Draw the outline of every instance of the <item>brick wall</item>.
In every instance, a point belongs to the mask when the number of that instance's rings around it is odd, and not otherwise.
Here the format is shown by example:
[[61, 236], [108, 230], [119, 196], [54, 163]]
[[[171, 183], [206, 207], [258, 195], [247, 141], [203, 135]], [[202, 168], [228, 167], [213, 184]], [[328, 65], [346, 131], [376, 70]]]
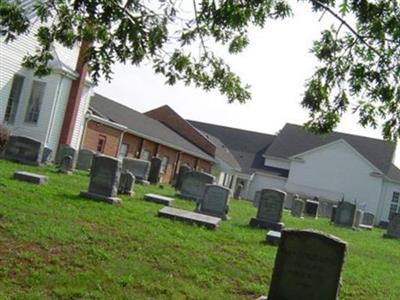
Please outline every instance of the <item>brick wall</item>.
[[173, 177], [174, 167], [175, 169], [176, 160], [178, 151], [175, 150], [161, 145], [159, 149], [158, 156], [159, 158], [166, 157], [168, 158], [168, 161], [166, 169], [164, 173], [161, 178], [161, 182], [164, 183], [170, 183]]
[[105, 147], [104, 148], [103, 154], [116, 157], [118, 153], [119, 142], [121, 134], [121, 131], [110, 127], [106, 125], [95, 122], [90, 120], [87, 124], [86, 132], [85, 135], [84, 140], [82, 144], [82, 148], [92, 150], [97, 152], [97, 146], [100, 134], [106, 137]]
[[212, 163], [201, 159], [199, 159], [197, 166], [197, 170], [203, 170], [204, 172], [211, 173], [211, 171]]
[[216, 149], [215, 145], [211, 143], [208, 139], [201, 134], [195, 129], [185, 120], [181, 117], [167, 105], [161, 107], [145, 113], [146, 115], [163, 123], [178, 133], [186, 139], [204, 151], [214, 157]]
[[128, 145], [128, 151], [127, 156], [133, 158], [138, 158], [140, 154], [139, 151], [140, 151], [140, 147], [142, 143], [142, 138], [136, 136], [129, 133], [125, 133], [123, 139], [123, 143]]

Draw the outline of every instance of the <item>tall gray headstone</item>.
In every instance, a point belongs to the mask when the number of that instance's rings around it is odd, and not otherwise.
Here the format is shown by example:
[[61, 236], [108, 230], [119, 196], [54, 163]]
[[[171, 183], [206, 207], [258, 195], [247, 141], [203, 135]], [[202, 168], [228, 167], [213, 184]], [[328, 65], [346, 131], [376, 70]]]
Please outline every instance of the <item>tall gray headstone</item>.
[[260, 199], [256, 217], [251, 219], [249, 225], [253, 227], [259, 227], [269, 229], [276, 231], [280, 231], [284, 225], [281, 221], [282, 217], [283, 207], [286, 196], [286, 193], [282, 191], [273, 189], [262, 189]]
[[150, 183], [151, 184], [158, 184], [160, 180], [160, 176], [162, 160], [161, 159], [157, 157], [153, 157], [151, 160], [150, 172], [149, 173], [148, 180]]
[[186, 173], [187, 173], [191, 170], [189, 166], [183, 165], [181, 166], [180, 166], [176, 181], [175, 185], [175, 189], [178, 190], [180, 190], [182, 185], [183, 179]]
[[197, 212], [213, 216], [218, 217], [224, 220], [228, 219], [227, 213], [228, 215], [229, 208], [228, 203], [230, 191], [228, 188], [222, 186], [211, 184], [206, 184], [204, 192], [202, 199], [198, 202], [196, 210]]
[[273, 300], [277, 299], [294, 300], [304, 299], [311, 300], [337, 300], [339, 297], [341, 274], [346, 253], [347, 243], [333, 236], [314, 231], [306, 230], [283, 230], [275, 261], [271, 282], [268, 295], [268, 299]]
[[95, 152], [91, 150], [85, 149], [81, 149], [78, 154], [78, 157], [76, 165], [76, 169], [80, 170], [84, 170], [86, 171], [90, 170], [92, 163], [93, 158], [95, 154]]
[[93, 158], [92, 166], [90, 174], [90, 181], [89, 185], [88, 192], [81, 192], [81, 196], [92, 199], [99, 200], [114, 204], [120, 204], [121, 200], [117, 196], [120, 177], [121, 171], [121, 163], [119, 160], [112, 157], [98, 155]]
[[333, 223], [335, 222], [337, 207], [337, 205], [333, 205], [332, 208], [330, 218], [330, 222]]
[[294, 198], [292, 202], [291, 213], [292, 216], [294, 217], [303, 218], [303, 214], [305, 206], [305, 202], [302, 199], [298, 198]]
[[41, 163], [46, 164], [50, 163], [52, 154], [52, 149], [48, 148], [49, 147], [44, 147], [42, 157]]
[[386, 237], [400, 239], [400, 213], [394, 213], [391, 218], [388, 225], [386, 234], [384, 236]]
[[329, 201], [324, 199], [320, 199], [319, 202], [318, 213], [318, 217], [330, 218], [330, 217], [332, 213], [332, 208], [334, 204], [332, 201]]
[[59, 172], [62, 173], [67, 174], [71, 174], [73, 171], [73, 160], [72, 156], [68, 155], [65, 155], [61, 160], [59, 164]]
[[335, 216], [335, 225], [343, 226], [347, 227], [351, 227], [354, 225], [354, 221], [356, 210], [356, 205], [345, 201], [342, 201], [338, 203]]
[[125, 172], [126, 170], [130, 172], [135, 176], [136, 180], [137, 183], [141, 183], [148, 184], [148, 179], [150, 168], [150, 162], [146, 160], [142, 160], [138, 159], [124, 157], [122, 164], [122, 168]]
[[180, 191], [180, 196], [186, 198], [192, 199], [198, 201], [203, 197], [204, 192], [206, 184], [212, 184], [214, 180], [213, 176], [207, 173], [195, 171], [190, 171], [185, 174], [182, 183]]
[[260, 191], [256, 191], [255, 194], [253, 204], [254, 207], [258, 208], [259, 203], [261, 194], [261, 189]]
[[42, 159], [44, 148], [42, 143], [34, 139], [22, 136], [10, 136], [5, 147], [4, 154], [4, 158], [10, 160], [19, 162], [25, 164], [38, 166], [42, 163]]

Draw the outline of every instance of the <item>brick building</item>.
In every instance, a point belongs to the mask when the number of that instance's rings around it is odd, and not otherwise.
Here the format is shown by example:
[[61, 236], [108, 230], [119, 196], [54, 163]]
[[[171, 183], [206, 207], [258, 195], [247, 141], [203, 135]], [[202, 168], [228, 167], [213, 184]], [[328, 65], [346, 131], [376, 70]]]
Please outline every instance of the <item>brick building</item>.
[[[155, 156], [162, 159], [162, 172], [161, 183], [167, 183], [171, 182], [180, 165], [187, 164], [193, 169], [210, 172], [215, 161], [214, 156], [215, 150], [215, 146], [204, 137], [200, 137], [202, 142], [196, 144], [186, 137], [175, 131], [168, 126], [159, 121], [100, 95], [96, 94], [92, 97], [87, 116], [85, 130], [83, 136], [81, 148], [88, 149], [111, 156], [122, 158], [126, 156], [131, 157], [149, 160]], [[196, 137], [197, 131], [190, 125], [192, 129], [192, 137]]]

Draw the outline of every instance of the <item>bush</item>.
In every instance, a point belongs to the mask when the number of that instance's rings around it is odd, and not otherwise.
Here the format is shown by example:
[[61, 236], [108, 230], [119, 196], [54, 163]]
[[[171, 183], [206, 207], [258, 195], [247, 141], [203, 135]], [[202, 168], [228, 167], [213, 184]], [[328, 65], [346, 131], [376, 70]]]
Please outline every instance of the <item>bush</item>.
[[9, 130], [5, 127], [2, 125], [0, 125], [0, 153], [3, 150], [9, 138]]

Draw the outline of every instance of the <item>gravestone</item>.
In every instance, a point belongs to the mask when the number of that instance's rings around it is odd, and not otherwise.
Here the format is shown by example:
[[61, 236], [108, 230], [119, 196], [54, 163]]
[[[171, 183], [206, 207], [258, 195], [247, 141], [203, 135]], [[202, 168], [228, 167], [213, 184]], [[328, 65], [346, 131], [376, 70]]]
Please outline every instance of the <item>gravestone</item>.
[[303, 218], [303, 214], [305, 206], [305, 202], [302, 199], [298, 198], [294, 198], [292, 202], [291, 215], [294, 217]]
[[260, 198], [261, 194], [261, 189], [260, 191], [256, 191], [255, 194], [254, 200], [253, 202], [253, 206], [256, 208], [258, 208]]
[[65, 155], [61, 160], [59, 164], [59, 168], [58, 169], [60, 173], [67, 174], [72, 174], [73, 168], [73, 160], [72, 156], [68, 155]]
[[41, 163], [43, 164], [47, 164], [50, 163], [51, 159], [52, 151], [53, 150], [47, 147], [44, 147], [42, 157]]
[[351, 227], [354, 225], [354, 221], [356, 210], [356, 205], [345, 201], [342, 201], [338, 203], [335, 216], [335, 225], [337, 225], [347, 227]]
[[204, 226], [209, 229], [215, 229], [219, 226], [221, 219], [216, 217], [206, 215], [194, 212], [187, 211], [180, 209], [169, 207], [168, 206], [163, 208], [158, 212], [158, 216], [186, 222], [193, 224], [198, 224], [196, 225]]
[[386, 234], [383, 236], [386, 237], [391, 238], [400, 239], [400, 213], [394, 213], [391, 218], [388, 225]]
[[175, 189], [178, 190], [180, 190], [182, 185], [183, 179], [186, 173], [190, 172], [191, 168], [185, 165], [181, 165], [183, 166], [180, 166], [178, 174], [175, 185]]
[[162, 161], [161, 159], [157, 157], [153, 157], [151, 160], [150, 172], [149, 173], [148, 180], [150, 183], [151, 184], [158, 184], [160, 180], [160, 174]]
[[174, 199], [172, 198], [161, 195], [149, 193], [147, 194], [145, 194], [144, 199], [147, 201], [155, 203], [160, 204], [167, 206], [169, 206], [173, 203]]
[[10, 136], [6, 144], [4, 152], [4, 158], [10, 160], [18, 162], [25, 164], [38, 166], [42, 163], [42, 159], [44, 148], [41, 142], [37, 141], [37, 140], [26, 137], [20, 136]]
[[239, 183], [239, 185], [238, 183], [234, 192], [233, 198], [236, 199], [240, 199], [241, 197], [242, 191], [244, 187], [242, 183]]
[[76, 161], [76, 150], [69, 145], [65, 144], [60, 144], [62, 145], [59, 145], [55, 160], [56, 165], [57, 164], [60, 164], [66, 155], [67, 156], [71, 156], [72, 158], [72, 171], [75, 167]]
[[40, 185], [43, 184], [47, 183], [48, 179], [48, 177], [41, 175], [36, 174], [28, 172], [20, 171], [16, 172], [15, 172], [13, 177], [18, 180], [36, 184]]
[[369, 225], [373, 226], [374, 224], [375, 215], [373, 213], [369, 212], [364, 212], [363, 216], [362, 221], [361, 223], [365, 225]]
[[307, 199], [305, 205], [305, 210], [304, 212], [307, 216], [312, 217], [316, 219], [318, 218], [318, 212], [319, 202], [317, 201]]
[[149, 184], [148, 179], [150, 167], [150, 162], [146, 160], [142, 160], [138, 159], [124, 157], [122, 164], [122, 170], [125, 171], [127, 170], [132, 173], [135, 177], [137, 183], [144, 184]]
[[327, 200], [321, 199], [319, 201], [318, 213], [318, 217], [330, 218], [332, 212], [333, 202]]
[[90, 170], [92, 163], [93, 158], [95, 154], [95, 152], [87, 149], [81, 149], [78, 154], [78, 157], [76, 165], [76, 169], [80, 170], [84, 170], [86, 171]]
[[86, 198], [90, 198], [95, 200], [104, 201], [113, 204], [122, 204], [121, 199], [117, 198], [118, 189], [121, 171], [121, 162], [117, 159], [108, 156], [98, 155], [93, 158], [93, 160], [90, 175], [90, 180], [88, 192], [81, 192], [81, 196]]
[[259, 205], [256, 217], [251, 219], [249, 225], [253, 227], [258, 227], [263, 228], [270, 229], [274, 231], [280, 231], [284, 225], [281, 221], [282, 217], [283, 207], [286, 196], [286, 193], [282, 191], [273, 189], [262, 189], [261, 193]]
[[228, 188], [222, 186], [211, 184], [206, 184], [204, 192], [202, 199], [197, 203], [196, 212], [221, 218], [221, 219], [226, 220], [229, 218], [227, 216], [229, 209], [228, 203], [230, 191]]
[[330, 219], [330, 222], [333, 223], [335, 222], [336, 213], [337, 209], [337, 205], [333, 205], [332, 207]]
[[204, 192], [206, 184], [212, 184], [214, 180], [213, 176], [207, 173], [195, 171], [190, 171], [185, 174], [182, 183], [180, 191], [180, 196], [184, 198], [192, 199], [198, 201], [203, 197]]
[[363, 215], [363, 214], [362, 210], [357, 209], [356, 212], [354, 220], [354, 225], [352, 226], [356, 227], [359, 227], [361, 223]]
[[118, 190], [118, 193], [127, 195], [131, 196], [135, 194], [134, 193], [133, 188], [134, 190], [135, 177], [133, 174], [128, 171], [123, 171], [121, 173]]
[[341, 277], [342, 270], [346, 253], [347, 243], [341, 240], [336, 237], [315, 231], [307, 230], [283, 230], [276, 257], [268, 295], [268, 300], [278, 300], [282, 299], [289, 300], [337, 300], [339, 296]]

